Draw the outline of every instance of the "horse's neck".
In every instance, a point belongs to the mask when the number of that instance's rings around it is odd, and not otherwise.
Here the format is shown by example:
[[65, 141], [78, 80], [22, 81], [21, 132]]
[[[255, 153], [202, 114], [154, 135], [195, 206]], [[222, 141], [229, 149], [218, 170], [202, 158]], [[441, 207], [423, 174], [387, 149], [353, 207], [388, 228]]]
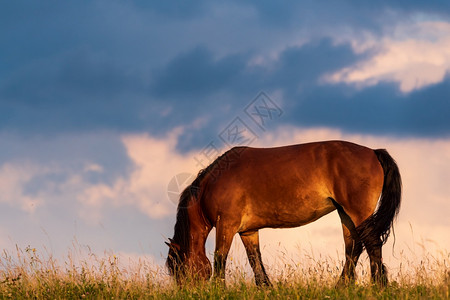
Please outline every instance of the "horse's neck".
[[201, 251], [199, 252], [204, 252], [205, 250], [204, 246], [208, 235], [212, 227], [209, 222], [204, 215], [200, 205], [199, 204], [199, 200], [191, 203], [188, 208], [189, 222], [190, 233], [189, 234], [191, 249], [191, 251], [196, 252]]

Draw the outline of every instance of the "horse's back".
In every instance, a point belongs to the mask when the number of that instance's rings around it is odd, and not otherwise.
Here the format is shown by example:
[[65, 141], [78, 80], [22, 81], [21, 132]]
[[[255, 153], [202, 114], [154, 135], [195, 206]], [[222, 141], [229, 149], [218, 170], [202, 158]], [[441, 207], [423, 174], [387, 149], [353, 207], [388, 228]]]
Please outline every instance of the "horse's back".
[[272, 148], [233, 148], [217, 161], [217, 165], [210, 173], [205, 187], [203, 204], [213, 222], [222, 216], [229, 220], [234, 221], [239, 228], [244, 231], [264, 227], [293, 227], [309, 223], [334, 210], [335, 207], [331, 199], [334, 199], [344, 206], [348, 206], [346, 193], [359, 189], [361, 184], [380, 186], [381, 192], [382, 181], [373, 183], [370, 176], [382, 174], [382, 169], [372, 149], [352, 143], [341, 141], [327, 141]]

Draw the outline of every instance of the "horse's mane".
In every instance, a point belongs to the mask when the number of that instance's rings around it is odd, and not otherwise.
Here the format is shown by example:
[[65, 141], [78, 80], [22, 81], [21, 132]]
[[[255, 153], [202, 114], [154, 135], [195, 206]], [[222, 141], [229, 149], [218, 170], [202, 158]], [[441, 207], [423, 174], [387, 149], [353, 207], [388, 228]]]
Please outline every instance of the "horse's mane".
[[174, 229], [174, 234], [173, 241], [179, 245], [182, 250], [182, 252], [189, 248], [190, 239], [189, 236], [190, 234], [189, 217], [187, 209], [191, 203], [192, 200], [198, 200], [198, 194], [201, 188], [201, 185], [206, 175], [210, 174], [219, 164], [224, 157], [231, 152], [237, 153], [238, 148], [235, 147], [227, 151], [223, 154], [217, 158], [209, 165], [205, 168], [200, 170], [197, 176], [193, 182], [182, 191], [177, 209], [176, 221]]

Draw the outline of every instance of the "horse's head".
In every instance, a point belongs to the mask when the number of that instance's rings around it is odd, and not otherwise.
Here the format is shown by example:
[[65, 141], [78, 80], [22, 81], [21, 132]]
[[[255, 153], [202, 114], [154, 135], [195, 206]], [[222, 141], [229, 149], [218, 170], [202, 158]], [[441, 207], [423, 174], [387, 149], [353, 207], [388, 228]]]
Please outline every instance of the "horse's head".
[[170, 239], [170, 243], [165, 242], [167, 243], [165, 244], [169, 246], [168, 258], [167, 256], [166, 262], [166, 266], [169, 270], [169, 274], [172, 276], [178, 277], [179, 274], [184, 263], [185, 258], [185, 254], [181, 251], [181, 246], [173, 241], [174, 240]]
[[198, 279], [206, 280], [210, 278], [212, 274], [212, 269], [211, 264], [208, 258], [203, 254], [192, 254], [196, 252], [186, 251], [186, 249], [182, 249], [182, 247], [171, 239], [169, 239], [170, 243], [165, 242], [169, 247], [168, 258], [167, 256], [166, 265], [171, 276], [175, 277], [177, 283], [181, 283], [187, 279], [199, 280]]

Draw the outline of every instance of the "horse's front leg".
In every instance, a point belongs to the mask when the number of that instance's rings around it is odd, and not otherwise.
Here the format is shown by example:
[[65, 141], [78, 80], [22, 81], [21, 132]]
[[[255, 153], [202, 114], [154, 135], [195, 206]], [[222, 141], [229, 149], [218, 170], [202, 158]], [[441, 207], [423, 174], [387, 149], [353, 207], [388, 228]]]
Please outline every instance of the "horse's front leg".
[[226, 262], [229, 251], [232, 243], [233, 237], [236, 232], [234, 228], [225, 226], [221, 224], [216, 227], [216, 243], [214, 255], [214, 275], [213, 280], [225, 282], [225, 276]]
[[250, 264], [254, 272], [255, 278], [255, 282], [257, 286], [263, 286], [261, 285], [271, 286], [270, 280], [267, 275], [262, 261], [259, 243], [259, 235], [258, 231], [254, 231], [250, 232], [244, 232], [239, 234], [245, 247]]

